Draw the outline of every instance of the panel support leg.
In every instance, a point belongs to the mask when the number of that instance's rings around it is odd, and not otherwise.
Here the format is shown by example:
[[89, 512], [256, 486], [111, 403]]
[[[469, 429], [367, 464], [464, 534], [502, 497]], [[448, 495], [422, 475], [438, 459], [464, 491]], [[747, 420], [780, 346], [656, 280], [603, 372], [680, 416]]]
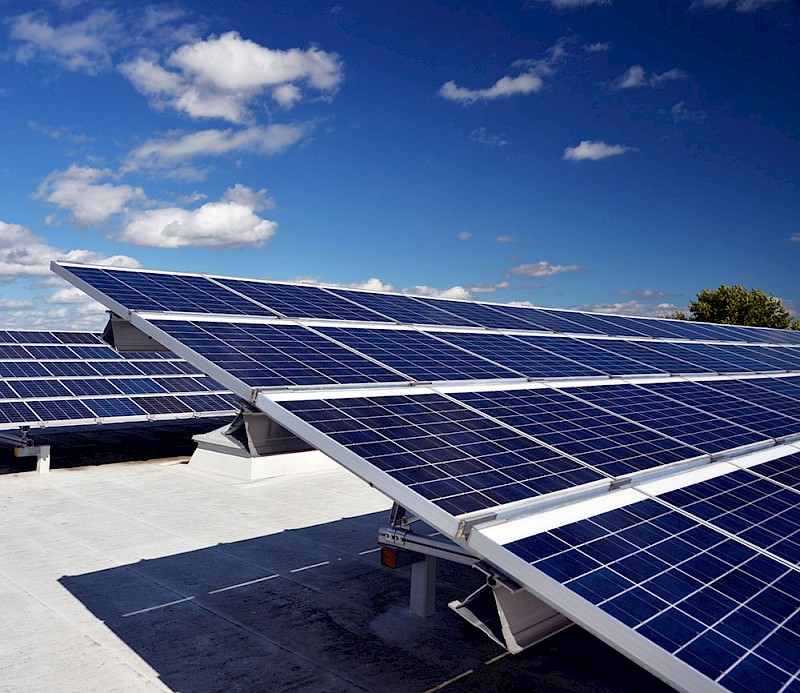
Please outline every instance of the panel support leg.
[[413, 614], [423, 617], [432, 616], [435, 612], [436, 570], [436, 558], [432, 556], [426, 556], [423, 560], [412, 565], [410, 604], [410, 609]]
[[50, 471], [50, 445], [38, 446], [37, 462], [36, 471], [39, 473], [46, 473]]

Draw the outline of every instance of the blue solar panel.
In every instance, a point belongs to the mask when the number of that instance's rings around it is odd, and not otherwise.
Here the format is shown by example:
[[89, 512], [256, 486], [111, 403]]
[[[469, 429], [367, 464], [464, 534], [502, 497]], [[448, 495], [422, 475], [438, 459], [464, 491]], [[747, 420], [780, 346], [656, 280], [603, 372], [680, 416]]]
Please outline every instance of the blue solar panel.
[[752, 404], [756, 404], [782, 414], [793, 418], [797, 421], [796, 432], [800, 433], [800, 399], [782, 394], [770, 389], [760, 388], [761, 378], [752, 380], [737, 380], [713, 381], [704, 383], [709, 387], [733, 396], [741, 398]]
[[34, 362], [20, 362], [8, 361], [4, 362], [0, 361], [0, 377], [9, 378], [49, 377], [52, 374], [41, 364]]
[[74, 396], [119, 395], [121, 391], [109, 380], [104, 378], [83, 378], [81, 379], [63, 379], [61, 382]]
[[768, 369], [762, 366], [760, 370], [800, 370], [800, 352], [794, 349], [771, 346], [762, 346], [726, 344], [718, 346], [723, 350], [773, 367]]
[[52, 332], [53, 337], [63, 344], [96, 344], [101, 345], [103, 343], [99, 335], [86, 332]]
[[403, 381], [402, 377], [302, 327], [293, 325], [261, 325], [244, 323], [153, 321], [154, 324], [190, 348], [252, 387], [312, 384], [391, 382]]
[[14, 391], [9, 384], [4, 381], [0, 381], [0, 399], [16, 399], [18, 395]]
[[97, 417], [115, 417], [142, 416], [145, 411], [130, 399], [125, 397], [112, 397], [114, 398], [92, 399], [84, 399], [83, 402]]
[[404, 374], [411, 379], [420, 381], [433, 380], [520, 378], [521, 374], [457, 348], [428, 334], [407, 330], [389, 330], [345, 328], [320, 328], [319, 332], [348, 346]]
[[0, 345], [0, 359], [31, 359], [32, 357], [29, 351], [20, 345]]
[[732, 363], [715, 357], [710, 354], [688, 348], [690, 343], [653, 342], [647, 343], [648, 348], [676, 359], [681, 360], [693, 365], [696, 372], [726, 373], [741, 372], [743, 368]]
[[200, 394], [196, 395], [182, 395], [180, 399], [194, 411], [200, 413], [205, 412], [224, 411], [231, 408], [231, 404], [228, 400], [218, 395], [210, 394]]
[[500, 364], [510, 369], [532, 378], [548, 378], [594, 376], [603, 375], [600, 371], [563, 357], [553, 352], [542, 349], [516, 337], [487, 333], [451, 333], [437, 333], [438, 337], [454, 345]]
[[108, 346], [95, 345], [87, 346], [79, 345], [81, 346], [73, 346], [72, 349], [78, 358], [86, 360], [98, 360], [103, 359], [118, 360], [120, 359], [120, 355]]
[[350, 450], [442, 508], [456, 515], [575, 486], [603, 478], [600, 474], [439, 395], [409, 396], [282, 402], [281, 405]]
[[179, 377], [166, 377], [159, 379], [159, 384], [166, 390], [170, 392], [201, 392], [209, 390], [217, 390], [221, 389], [214, 381], [206, 377]]
[[713, 453], [767, 440], [767, 436], [743, 427], [714, 415], [633, 385], [617, 385], [608, 387], [586, 387], [569, 389], [569, 394], [632, 420], [651, 429], [709, 453]]
[[135, 398], [136, 404], [149, 414], [170, 414], [189, 413], [193, 411], [190, 406], [177, 396], [167, 395], [161, 396], [140, 396]]
[[121, 304], [132, 310], [265, 315], [272, 315], [272, 312], [224, 288], [204, 277], [133, 271], [116, 271], [90, 267], [70, 266], [69, 271]]
[[694, 343], [684, 345], [688, 349], [732, 364], [727, 368], [727, 372], [759, 372], [779, 370], [784, 370], [783, 368], [772, 365], [764, 361], [759, 361], [719, 345]]
[[571, 313], [553, 310], [504, 305], [493, 305], [496, 310], [529, 323], [539, 330], [566, 333], [602, 334], [606, 334], [605, 329], [591, 326], [588, 322], [580, 324], [568, 318]]
[[45, 400], [43, 401], [32, 401], [28, 402], [29, 407], [35, 412], [39, 419], [46, 421], [75, 420], [90, 419], [95, 418], [94, 414], [81, 402], [76, 400]]
[[16, 425], [31, 423], [38, 421], [37, 417], [31, 409], [23, 402], [0, 402], [0, 423], [10, 423]]
[[21, 331], [8, 331], [9, 341], [24, 344], [57, 344], [61, 342], [52, 332], [31, 330]]
[[607, 375], [625, 375], [663, 373], [658, 368], [627, 358], [619, 354], [606, 350], [584, 340], [567, 337], [519, 336], [519, 339], [538, 348], [546, 350], [569, 359]]
[[113, 381], [115, 385], [122, 393], [131, 395], [136, 394], [148, 394], [163, 393], [167, 391], [160, 383], [150, 378], [120, 378]]
[[354, 292], [338, 295], [321, 287], [283, 284], [244, 280], [220, 278], [219, 282], [284, 316], [312, 318], [377, 322], [388, 321], [386, 318], [348, 299], [358, 295]]
[[800, 491], [800, 453], [796, 453], [772, 461], [763, 463], [749, 469], [750, 472], [765, 478], [770, 479], [784, 486]]
[[478, 325], [489, 328], [498, 329], [528, 330], [541, 328], [536, 325], [525, 321], [516, 316], [511, 315], [496, 309], [493, 304], [482, 304], [478, 302], [437, 299], [432, 301], [433, 305], [447, 312], [460, 318], [460, 324], [467, 327]]
[[[143, 370], [137, 365], [128, 361], [118, 360], [114, 361], [96, 361], [92, 363], [92, 367], [101, 375], [106, 376], [135, 376], [143, 374]], [[155, 362], [160, 364], [162, 362]]]
[[49, 359], [58, 360], [78, 359], [77, 354], [69, 346], [60, 345], [30, 345], [26, 347], [33, 358], [37, 360], [45, 360]]
[[56, 380], [17, 380], [10, 383], [19, 398], [22, 399], [45, 398], [70, 396], [70, 391], [60, 382]]
[[140, 375], [143, 374], [152, 376], [161, 375], [171, 375], [194, 374], [198, 373], [198, 369], [184, 362], [178, 361], [168, 361], [162, 360], [160, 361], [136, 361], [136, 369], [135, 373]]
[[696, 372], [708, 372], [702, 367], [674, 357], [662, 352], [649, 348], [648, 344], [638, 341], [632, 341], [616, 339], [599, 340], [585, 339], [585, 343], [593, 345], [600, 348], [620, 355], [666, 373], [677, 374]]
[[641, 386], [649, 390], [703, 410], [708, 413], [722, 415], [727, 420], [763, 434], [772, 438], [778, 438], [800, 432], [800, 421], [782, 414], [748, 402], [743, 399], [724, 393], [703, 383], [683, 382], [664, 382], [655, 384]]
[[501, 422], [519, 430], [614, 477], [659, 466], [668, 463], [700, 457], [703, 451], [665, 436], [561, 392], [548, 389], [455, 393], [456, 399]]
[[730, 690], [775, 691], [797, 679], [797, 647], [800, 643], [795, 626], [800, 605], [800, 574], [789, 567], [657, 501], [648, 500], [507, 544], [505, 548], [674, 656]]
[[75, 377], [96, 376], [100, 374], [99, 371], [94, 368], [90, 364], [80, 361], [46, 361], [39, 364], [45, 367], [46, 371], [51, 375], [58, 377], [64, 376]]

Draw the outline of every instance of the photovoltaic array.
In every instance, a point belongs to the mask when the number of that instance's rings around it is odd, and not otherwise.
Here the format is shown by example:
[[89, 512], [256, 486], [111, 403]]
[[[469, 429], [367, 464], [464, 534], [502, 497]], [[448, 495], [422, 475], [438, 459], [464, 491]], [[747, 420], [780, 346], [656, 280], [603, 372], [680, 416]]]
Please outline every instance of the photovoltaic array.
[[342, 288], [200, 275], [103, 268], [64, 263], [53, 270], [135, 326], [444, 533], [676, 687], [684, 690], [800, 691], [800, 411], [800, 332], [447, 300]]
[[107, 346], [97, 334], [82, 332], [59, 332], [24, 330], [0, 330], [0, 430], [16, 429], [24, 425], [33, 427], [91, 425], [101, 422], [120, 422], [231, 415], [237, 407], [231, 393], [193, 366], [173, 354], [147, 352], [122, 355]]

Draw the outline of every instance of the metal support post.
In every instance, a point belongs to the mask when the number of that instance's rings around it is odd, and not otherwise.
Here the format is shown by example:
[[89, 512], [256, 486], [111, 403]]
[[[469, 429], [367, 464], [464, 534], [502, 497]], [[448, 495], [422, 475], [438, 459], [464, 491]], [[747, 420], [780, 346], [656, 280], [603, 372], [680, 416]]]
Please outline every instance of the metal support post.
[[37, 464], [36, 471], [39, 473], [48, 473], [50, 470], [50, 445], [38, 446]]
[[410, 600], [410, 609], [413, 614], [423, 617], [431, 617], [435, 612], [436, 572], [436, 558], [428, 555], [423, 560], [412, 565]]

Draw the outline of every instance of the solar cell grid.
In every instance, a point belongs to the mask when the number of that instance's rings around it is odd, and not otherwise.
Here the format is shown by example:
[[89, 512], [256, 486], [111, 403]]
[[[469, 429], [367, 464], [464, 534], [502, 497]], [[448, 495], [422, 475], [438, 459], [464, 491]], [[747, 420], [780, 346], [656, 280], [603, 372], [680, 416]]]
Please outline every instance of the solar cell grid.
[[16, 399], [17, 395], [10, 385], [4, 381], [0, 380], [0, 399]]
[[282, 326], [208, 322], [198, 323], [154, 320], [154, 324], [178, 339], [187, 346], [252, 387], [297, 384], [332, 384], [338, 382], [364, 383], [369, 382], [397, 382], [402, 377], [302, 327], [292, 325]]
[[769, 462], [763, 463], [749, 469], [750, 472], [796, 490], [800, 492], [800, 453], [796, 453]]
[[22, 424], [33, 423], [39, 420], [32, 410], [24, 402], [0, 402], [0, 423], [9, 423], [15, 426]]
[[82, 361], [43, 361], [36, 364], [42, 366], [46, 369], [46, 373], [56, 377], [66, 376], [71, 377], [97, 376], [101, 373], [91, 365]]
[[454, 394], [456, 399], [565, 453], [574, 457], [604, 473], [614, 477], [677, 461], [695, 458], [703, 454], [701, 450], [687, 445], [560, 392], [547, 389], [513, 390]]
[[768, 440], [766, 436], [685, 404], [633, 385], [617, 385], [609, 387], [593, 387], [569, 388], [569, 394], [625, 417], [665, 435], [709, 453], [713, 453]]
[[281, 402], [282, 406], [391, 476], [450, 513], [457, 515], [551, 492], [601, 479], [600, 474], [439, 395], [375, 397]]
[[598, 376], [603, 374], [599, 371], [533, 345], [515, 337], [505, 335], [468, 333], [437, 333], [438, 337], [454, 345], [483, 357], [494, 361], [512, 370], [532, 378], [544, 378]]
[[30, 359], [33, 357], [26, 348], [20, 345], [0, 345], [0, 359]]
[[619, 340], [599, 340], [585, 339], [586, 343], [649, 366], [665, 373], [675, 374], [697, 372], [707, 372], [701, 367], [671, 356], [665, 353], [651, 349], [647, 345], [637, 341]]
[[76, 352], [70, 347], [63, 345], [28, 345], [26, 348], [33, 358], [37, 360], [59, 359], [70, 360], [78, 359]]
[[336, 295], [320, 287], [282, 284], [222, 278], [219, 282], [282, 315], [289, 317], [297, 317], [378, 322], [385, 322], [387, 319], [362, 306], [347, 300], [345, 295]]
[[537, 330], [564, 333], [606, 334], [605, 329], [599, 329], [587, 323], [582, 325], [566, 317], [569, 313], [560, 311], [504, 305], [493, 305], [495, 309], [532, 325]]
[[182, 401], [194, 411], [199, 413], [204, 412], [222, 411], [230, 409], [231, 405], [229, 401], [220, 396], [211, 394], [184, 395], [181, 396]]
[[[114, 361], [94, 361], [91, 367], [101, 375], [106, 376], [140, 376], [144, 372], [140, 365], [148, 362], [139, 362], [139, 364], [135, 364], [131, 362], [118, 359]], [[160, 365], [163, 362], [153, 362]]]
[[80, 401], [73, 400], [57, 400], [31, 401], [26, 404], [35, 412], [38, 418], [44, 421], [75, 420], [91, 419], [95, 418], [93, 413]]
[[784, 370], [780, 367], [777, 367], [766, 362], [757, 360], [748, 355], [746, 356], [735, 352], [722, 346], [709, 344], [692, 343], [684, 346], [686, 348], [717, 359], [728, 362], [731, 365], [727, 368], [727, 372], [759, 372], [775, 370]]
[[98, 334], [96, 334], [85, 332], [53, 332], [52, 335], [60, 342], [66, 344], [97, 344], [102, 345], [103, 343]]
[[78, 346], [73, 346], [72, 350], [78, 358], [85, 360], [92, 360], [105, 359], [118, 360], [121, 358], [119, 354], [109, 347], [97, 345], [87, 346], [80, 345]]
[[800, 573], [656, 501], [644, 501], [505, 545], [507, 549], [700, 672], [731, 690], [759, 690], [778, 691], [797, 677], [796, 644], [800, 642], [794, 616], [800, 608]]
[[110, 380], [103, 378], [82, 378], [80, 379], [64, 379], [60, 382], [75, 396], [112, 395], [117, 395], [121, 392]]
[[742, 399], [752, 404], [756, 404], [794, 419], [798, 422], [795, 427], [795, 432], [800, 433], [800, 399], [780, 393], [772, 389], [767, 389], [760, 386], [762, 379], [755, 379], [751, 380], [736, 380], [714, 381], [706, 382], [707, 386], [713, 389]]
[[0, 361], [0, 377], [9, 378], [48, 377], [52, 375], [42, 364], [35, 362], [30, 362]]
[[759, 371], [774, 370], [800, 370], [800, 358], [793, 358], [794, 354], [788, 349], [778, 347], [728, 344], [718, 346], [724, 351], [744, 358], [751, 359], [769, 366], [769, 368], [761, 367]]
[[57, 344], [61, 342], [53, 333], [44, 331], [33, 331], [35, 330], [19, 331], [13, 330], [6, 333], [10, 336], [10, 341], [25, 344]]
[[94, 398], [84, 399], [83, 402], [92, 412], [96, 417], [106, 417], [142, 416], [145, 411], [129, 398], [123, 397], [114, 397], [112, 398]]
[[114, 385], [122, 392], [129, 395], [138, 394], [148, 394], [163, 393], [167, 391], [162, 385], [151, 378], [120, 378], [114, 380]]
[[70, 266], [69, 271], [113, 300], [131, 310], [170, 310], [167, 306], [134, 288], [125, 280], [129, 279], [129, 273], [114, 272], [94, 267], [82, 266]]
[[503, 378], [522, 378], [521, 374], [457, 348], [432, 336], [420, 332], [404, 330], [353, 329], [341, 328], [320, 328], [319, 332], [348, 346], [404, 374], [411, 379], [420, 381], [433, 380], [490, 379]]
[[703, 383], [691, 382], [664, 382], [640, 386], [646, 389], [695, 407], [711, 414], [718, 414], [727, 420], [763, 434], [772, 438], [778, 438], [800, 432], [800, 424], [797, 420], [722, 392]]
[[149, 414], [172, 414], [189, 413], [194, 410], [180, 398], [176, 396], [167, 395], [161, 396], [140, 396], [135, 399], [136, 404]]
[[519, 339], [540, 348], [570, 359], [587, 367], [592, 368], [606, 375], [645, 374], [660, 373], [661, 371], [653, 366], [633, 360], [580, 339], [565, 337], [520, 336]]
[[732, 363], [702, 352], [688, 348], [688, 343], [651, 342], [647, 344], [648, 348], [666, 355], [692, 364], [697, 372], [723, 373], [740, 372], [745, 369]]
[[346, 297], [392, 321], [409, 324], [450, 325], [461, 325], [474, 326], [478, 324], [464, 317], [449, 312], [443, 309], [439, 309], [435, 303], [409, 296], [366, 292], [347, 291], [342, 289], [330, 288], [329, 292], [337, 296]]
[[477, 325], [495, 329], [539, 329], [538, 327], [519, 318], [496, 309], [493, 305], [474, 302], [458, 301], [440, 299], [433, 302], [434, 305], [460, 318], [462, 325], [467, 327]]
[[57, 380], [20, 380], [10, 383], [20, 399], [29, 399], [59, 397], [70, 396], [70, 392], [62, 383]]
[[166, 377], [159, 380], [160, 385], [169, 392], [200, 392], [212, 389], [220, 389], [210, 378], [200, 377], [187, 377], [177, 376], [175, 377]]

